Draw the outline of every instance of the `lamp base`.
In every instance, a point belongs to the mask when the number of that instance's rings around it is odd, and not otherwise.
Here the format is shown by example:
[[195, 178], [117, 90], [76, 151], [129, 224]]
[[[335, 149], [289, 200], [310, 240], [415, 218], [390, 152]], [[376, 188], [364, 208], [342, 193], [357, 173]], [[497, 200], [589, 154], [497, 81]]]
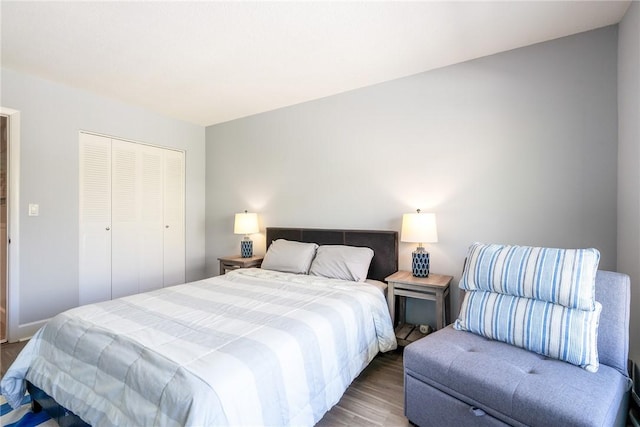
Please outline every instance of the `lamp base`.
[[253, 256], [253, 244], [252, 240], [251, 240], [246, 239], [241, 241], [241, 257], [244, 258], [249, 258]]
[[[429, 253], [422, 248], [418, 248], [416, 251], [412, 252], [412, 270], [413, 276], [418, 277], [428, 277], [430, 264]], [[418, 250], [422, 249], [422, 251]]]

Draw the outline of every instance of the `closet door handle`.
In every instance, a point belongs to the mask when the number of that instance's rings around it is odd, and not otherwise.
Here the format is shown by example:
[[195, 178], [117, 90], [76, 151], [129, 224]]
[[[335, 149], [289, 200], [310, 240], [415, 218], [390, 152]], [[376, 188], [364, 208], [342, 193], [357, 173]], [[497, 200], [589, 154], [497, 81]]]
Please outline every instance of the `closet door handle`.
[[168, 230], [169, 226], [170, 225], [165, 225], [165, 229], [166, 227]]
[[110, 227], [106, 227], [105, 229], [106, 231], [110, 231]]

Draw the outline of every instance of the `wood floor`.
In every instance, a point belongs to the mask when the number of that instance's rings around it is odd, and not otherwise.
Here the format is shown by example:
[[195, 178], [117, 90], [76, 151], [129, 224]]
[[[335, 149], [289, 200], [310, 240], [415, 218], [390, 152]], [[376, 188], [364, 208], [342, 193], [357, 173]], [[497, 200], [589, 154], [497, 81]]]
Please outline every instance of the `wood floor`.
[[398, 427], [411, 425], [403, 415], [404, 407], [403, 380], [403, 359], [401, 350], [387, 353], [379, 354], [350, 386], [337, 405], [330, 410], [315, 427], [351, 426], [389, 426]]
[[[403, 415], [403, 360], [401, 350], [378, 355], [351, 385], [347, 390], [337, 405], [332, 408], [317, 425], [319, 427], [364, 426], [402, 427], [411, 425]], [[3, 376], [26, 342], [5, 344], [0, 345], [1, 371]]]
[[24, 342], [9, 343], [2, 343], [0, 346], [0, 365], [1, 377], [4, 377], [4, 375], [11, 364], [28, 341], [22, 341]]

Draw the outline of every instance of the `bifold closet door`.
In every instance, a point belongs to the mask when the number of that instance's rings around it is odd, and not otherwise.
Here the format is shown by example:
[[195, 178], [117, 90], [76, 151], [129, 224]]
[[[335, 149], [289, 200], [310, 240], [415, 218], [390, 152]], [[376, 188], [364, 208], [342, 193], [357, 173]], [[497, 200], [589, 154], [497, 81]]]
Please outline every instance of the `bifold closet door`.
[[112, 140], [112, 288], [111, 297], [116, 298], [163, 287], [163, 182], [162, 178], [163, 150], [158, 148], [116, 140]]
[[170, 150], [164, 150], [163, 174], [164, 178], [164, 206], [163, 211], [164, 215], [163, 264], [163, 286], [168, 286], [185, 283], [186, 260], [185, 247], [185, 171], [184, 153]]
[[111, 140], [104, 137], [80, 133], [79, 162], [80, 171], [79, 182], [79, 301], [80, 305], [92, 303], [111, 299]]
[[79, 301], [81, 305], [120, 297], [185, 282], [185, 165], [183, 152], [81, 133], [80, 138], [80, 212]]

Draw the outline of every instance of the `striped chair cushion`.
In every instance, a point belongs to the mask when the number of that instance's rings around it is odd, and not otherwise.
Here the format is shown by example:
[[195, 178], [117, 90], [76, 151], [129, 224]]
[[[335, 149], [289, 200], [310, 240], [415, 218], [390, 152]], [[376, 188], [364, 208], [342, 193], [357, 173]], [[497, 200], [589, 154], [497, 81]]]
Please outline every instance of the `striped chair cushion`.
[[600, 303], [596, 302], [594, 310], [579, 310], [543, 301], [484, 291], [466, 291], [458, 319], [454, 323], [454, 329], [469, 331], [489, 338], [507, 343], [553, 358], [565, 361], [583, 368], [591, 372], [597, 372], [599, 364], [597, 350], [597, 330], [601, 309]]
[[467, 290], [480, 290], [540, 300], [582, 310], [593, 310], [595, 306], [595, 278], [600, 256], [598, 249], [562, 249], [475, 243], [469, 249], [466, 266], [459, 284], [460, 288]]

